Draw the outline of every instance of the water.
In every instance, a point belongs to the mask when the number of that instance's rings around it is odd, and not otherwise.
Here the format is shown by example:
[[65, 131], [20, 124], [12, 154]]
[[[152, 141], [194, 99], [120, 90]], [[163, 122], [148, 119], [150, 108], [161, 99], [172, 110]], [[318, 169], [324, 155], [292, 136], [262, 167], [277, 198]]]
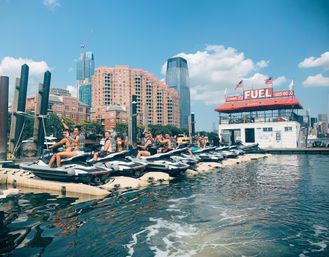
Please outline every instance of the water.
[[289, 155], [285, 156], [273, 156], [269, 158], [235, 166], [192, 178], [181, 178], [166, 185], [150, 187], [144, 190], [125, 193], [97, 201], [74, 204], [75, 198], [59, 198], [45, 193], [33, 194], [23, 194], [1, 201], [0, 209], [7, 216], [8, 224], [0, 229], [0, 239], [7, 238], [6, 244], [0, 242], [1, 247], [13, 245], [15, 240], [19, 244], [10, 254], [15, 256], [172, 256], [329, 256], [329, 157], [317, 155]]

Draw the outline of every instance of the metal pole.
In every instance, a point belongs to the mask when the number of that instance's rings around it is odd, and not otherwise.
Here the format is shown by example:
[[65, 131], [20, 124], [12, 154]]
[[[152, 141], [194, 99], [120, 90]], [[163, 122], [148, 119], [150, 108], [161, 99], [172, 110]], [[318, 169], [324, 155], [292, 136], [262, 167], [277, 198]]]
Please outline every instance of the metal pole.
[[[18, 78], [16, 78], [15, 82], [15, 86], [14, 99], [12, 105], [11, 123], [10, 128], [9, 143], [9, 147], [8, 152], [11, 154], [15, 154], [13, 153], [15, 146], [14, 141], [15, 137], [16, 129], [15, 131], [17, 117], [15, 113], [17, 112], [17, 108], [19, 92], [20, 84], [20, 79]], [[7, 159], [12, 159], [13, 157], [14, 156], [9, 156], [11, 157]]]
[[34, 121], [33, 136], [33, 140], [36, 145], [38, 145], [39, 129], [39, 124], [43, 122], [42, 121], [39, 117], [41, 113], [41, 104], [43, 96], [42, 94], [43, 90], [43, 84], [39, 83], [37, 99], [36, 98], [37, 102], [36, 104], [35, 113], [36, 117]]
[[0, 161], [2, 160], [6, 160], [7, 158], [7, 133], [8, 113], [8, 102], [9, 82], [9, 77], [4, 76], [0, 76], [0, 93], [1, 91], [0, 98], [0, 125], [1, 123], [0, 130]]
[[309, 146], [308, 145], [308, 141], [309, 125], [310, 109], [307, 109], [306, 111], [307, 121], [306, 128], [305, 143], [305, 147]]
[[38, 138], [38, 154], [42, 154], [42, 151], [44, 143], [44, 138], [45, 136], [44, 127], [46, 123], [45, 115], [46, 116], [48, 111], [49, 93], [50, 89], [51, 73], [47, 70], [44, 74], [44, 79], [43, 84], [42, 95], [40, 112], [41, 118], [39, 118]]
[[191, 131], [193, 137], [195, 133], [195, 115], [192, 111], [191, 116]]
[[127, 115], [128, 117], [128, 141], [129, 145], [132, 145], [132, 125], [131, 110], [131, 105], [128, 105]]
[[138, 96], [134, 95], [132, 97], [132, 106], [131, 110], [132, 110], [131, 114], [132, 118], [132, 144], [135, 148], [137, 141], [137, 97]]
[[[21, 75], [20, 79], [19, 92], [17, 106], [17, 112], [25, 112], [26, 100], [27, 90], [29, 71], [29, 66], [25, 64], [21, 66]], [[23, 139], [18, 137], [20, 136], [23, 125], [25, 119], [22, 115], [17, 115], [16, 120], [15, 136], [14, 141], [14, 145], [17, 146], [20, 142]]]
[[192, 140], [192, 123], [191, 119], [192, 121], [191, 116], [190, 114], [188, 117], [188, 126], [189, 138], [189, 142], [191, 145], [193, 141]]

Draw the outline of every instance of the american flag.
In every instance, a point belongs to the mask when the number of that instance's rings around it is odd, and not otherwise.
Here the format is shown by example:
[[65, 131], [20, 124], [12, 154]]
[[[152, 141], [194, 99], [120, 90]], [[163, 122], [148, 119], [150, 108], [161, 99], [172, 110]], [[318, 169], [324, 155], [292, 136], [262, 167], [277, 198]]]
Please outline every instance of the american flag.
[[235, 87], [235, 89], [239, 88], [243, 86], [243, 80], [241, 80]]
[[265, 80], [265, 84], [273, 84], [273, 82], [272, 77], [270, 77]]

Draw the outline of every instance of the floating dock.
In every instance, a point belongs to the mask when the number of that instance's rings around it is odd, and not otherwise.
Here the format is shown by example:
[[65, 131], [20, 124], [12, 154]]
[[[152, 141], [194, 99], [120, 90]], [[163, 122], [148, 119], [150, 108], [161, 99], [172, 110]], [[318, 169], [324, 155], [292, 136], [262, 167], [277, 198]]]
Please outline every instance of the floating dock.
[[[123, 191], [142, 188], [151, 184], [162, 183], [168, 183], [172, 178], [167, 173], [157, 172], [148, 172], [139, 178], [135, 178], [120, 176], [111, 178], [108, 183], [99, 186], [95, 186], [79, 183], [72, 183], [46, 180], [40, 179], [31, 173], [20, 169], [4, 168], [0, 168], [0, 185], [5, 185], [20, 189], [20, 192], [33, 192], [37, 193], [44, 192], [61, 196], [76, 197], [80, 197], [87, 201], [97, 198], [102, 198], [111, 194], [111, 192], [119, 190]], [[213, 171], [230, 166], [255, 160], [265, 158], [272, 154], [248, 154], [232, 159], [226, 159], [219, 163], [205, 162], [207, 163], [198, 163], [196, 170], [187, 170], [186, 175], [189, 176], [194, 176], [199, 174]]]

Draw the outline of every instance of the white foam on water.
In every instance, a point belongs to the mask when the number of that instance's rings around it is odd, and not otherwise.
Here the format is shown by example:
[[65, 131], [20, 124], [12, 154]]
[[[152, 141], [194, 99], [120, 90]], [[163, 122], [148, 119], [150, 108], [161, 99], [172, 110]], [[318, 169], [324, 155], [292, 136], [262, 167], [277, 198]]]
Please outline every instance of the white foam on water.
[[143, 230], [138, 232], [132, 235], [132, 239], [129, 243], [124, 246], [127, 248], [128, 248], [128, 253], [127, 257], [130, 256], [132, 256], [134, 253], [134, 246], [137, 245], [138, 241], [138, 238], [137, 237], [141, 234], [145, 232], [147, 230]]
[[196, 195], [194, 194], [188, 197], [184, 197], [172, 199], [169, 199], [168, 202], [181, 202], [183, 200], [188, 200], [194, 198], [195, 198]]
[[308, 241], [312, 246], [316, 246], [320, 248], [321, 249], [314, 249], [310, 251], [314, 252], [320, 252], [324, 251], [327, 247], [327, 241], [313, 242], [309, 240]]
[[319, 225], [315, 225], [317, 224], [313, 225], [314, 231], [314, 236], [318, 237], [320, 234], [325, 233], [328, 229], [326, 227]]
[[130, 247], [129, 254], [134, 252], [130, 249], [133, 245], [137, 244], [137, 236], [145, 231], [146, 237], [146, 241], [152, 251], [154, 252], [155, 256], [161, 257], [164, 256], [191, 256], [197, 253], [197, 249], [193, 246], [188, 244], [186, 240], [195, 236], [198, 234], [198, 230], [195, 226], [187, 224], [181, 224], [171, 221], [165, 220], [161, 218], [150, 218], [150, 222], [154, 222], [156, 223], [147, 227], [142, 231], [138, 233], [133, 236], [133, 241], [126, 247]]

